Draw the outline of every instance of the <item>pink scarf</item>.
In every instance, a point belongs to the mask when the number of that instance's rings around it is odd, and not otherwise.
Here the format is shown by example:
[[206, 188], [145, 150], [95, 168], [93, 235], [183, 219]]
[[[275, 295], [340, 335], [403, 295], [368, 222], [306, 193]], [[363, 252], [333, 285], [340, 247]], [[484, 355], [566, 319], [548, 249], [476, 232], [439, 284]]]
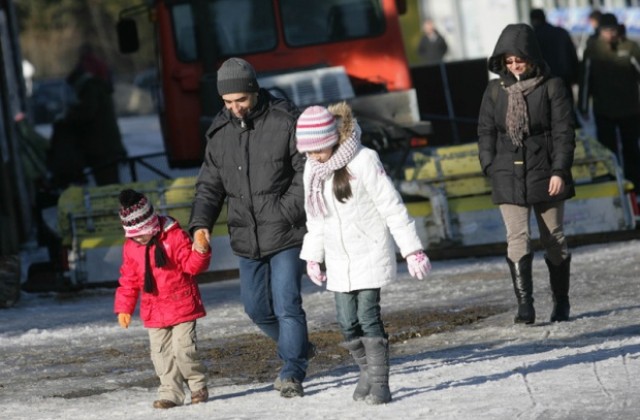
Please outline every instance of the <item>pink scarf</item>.
[[323, 193], [324, 181], [331, 176], [333, 172], [346, 166], [352, 159], [355, 155], [357, 149], [360, 144], [361, 130], [356, 122], [354, 128], [350, 136], [346, 141], [342, 142], [329, 159], [324, 164], [310, 158], [310, 182], [308, 194], [306, 198], [307, 207], [310, 215], [314, 217], [321, 215], [326, 217], [327, 209], [323, 197]]

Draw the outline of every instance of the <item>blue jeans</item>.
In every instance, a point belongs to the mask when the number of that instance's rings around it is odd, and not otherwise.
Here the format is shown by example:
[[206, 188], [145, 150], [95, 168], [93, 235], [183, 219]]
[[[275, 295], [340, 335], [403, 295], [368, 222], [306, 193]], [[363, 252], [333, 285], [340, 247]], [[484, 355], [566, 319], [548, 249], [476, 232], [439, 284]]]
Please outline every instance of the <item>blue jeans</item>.
[[278, 356], [285, 363], [280, 373], [280, 378], [294, 378], [302, 382], [306, 376], [308, 343], [308, 336], [306, 315], [302, 307], [301, 285], [302, 271], [302, 260], [299, 259], [300, 247], [293, 247], [261, 259], [252, 259], [240, 257], [239, 268], [241, 287], [241, 297], [245, 311], [250, 318], [263, 332], [277, 343]]
[[345, 340], [350, 341], [359, 337], [387, 337], [381, 317], [380, 312], [380, 288], [375, 289], [367, 289], [348, 292], [335, 292], [335, 297], [337, 317], [338, 322]]

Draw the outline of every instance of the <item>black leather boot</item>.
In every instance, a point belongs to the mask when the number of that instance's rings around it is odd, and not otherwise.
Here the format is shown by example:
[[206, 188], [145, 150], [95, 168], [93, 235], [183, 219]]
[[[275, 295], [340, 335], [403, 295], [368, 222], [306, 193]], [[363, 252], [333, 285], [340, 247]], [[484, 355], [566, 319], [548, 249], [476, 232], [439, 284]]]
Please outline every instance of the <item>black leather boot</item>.
[[555, 265], [545, 257], [545, 260], [549, 270], [550, 278], [550, 283], [554, 304], [552, 313], [550, 319], [551, 322], [561, 322], [569, 320], [570, 308], [569, 296], [568, 296], [570, 284], [570, 270], [571, 254], [567, 258], [558, 265]]
[[518, 304], [518, 312], [514, 319], [514, 323], [534, 324], [535, 320], [535, 314], [533, 294], [532, 269], [533, 252], [521, 258], [518, 262], [513, 262], [507, 257], [506, 259], [510, 269], [514, 290]]

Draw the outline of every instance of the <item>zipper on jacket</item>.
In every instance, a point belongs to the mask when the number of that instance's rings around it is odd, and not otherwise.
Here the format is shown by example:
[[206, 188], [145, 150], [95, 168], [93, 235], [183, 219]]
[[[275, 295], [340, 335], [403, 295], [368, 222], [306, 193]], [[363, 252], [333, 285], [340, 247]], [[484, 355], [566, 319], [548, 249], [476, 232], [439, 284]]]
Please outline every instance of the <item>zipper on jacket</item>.
[[257, 258], [261, 258], [261, 252], [259, 243], [258, 232], [258, 226], [254, 210], [254, 206], [251, 182], [250, 161], [250, 148], [251, 132], [249, 129], [245, 129], [241, 134], [242, 137], [246, 132], [245, 152], [246, 158], [245, 165], [246, 165], [245, 169], [247, 172], [246, 180], [247, 178], [248, 196], [250, 212], [253, 223], [253, 234], [255, 243]]

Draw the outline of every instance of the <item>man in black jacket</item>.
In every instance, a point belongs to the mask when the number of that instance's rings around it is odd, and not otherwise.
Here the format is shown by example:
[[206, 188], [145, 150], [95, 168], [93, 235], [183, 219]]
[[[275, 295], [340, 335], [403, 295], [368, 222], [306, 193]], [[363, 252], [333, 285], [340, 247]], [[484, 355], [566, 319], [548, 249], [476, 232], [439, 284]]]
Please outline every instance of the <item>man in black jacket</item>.
[[619, 22], [614, 14], [606, 13], [601, 16], [598, 38], [589, 44], [584, 54], [581, 71], [578, 107], [584, 119], [588, 121], [590, 107], [594, 118], [597, 137], [600, 142], [616, 154], [623, 166], [625, 177], [633, 183], [636, 194], [640, 196], [640, 148], [639, 144], [640, 132], [640, 96], [638, 86], [640, 75], [640, 45], [629, 39], [619, 37]]
[[239, 258], [241, 296], [246, 313], [263, 332], [277, 343], [279, 357], [283, 360], [284, 365], [274, 385], [283, 397], [302, 396], [309, 348], [306, 315], [302, 307], [301, 288], [302, 266], [299, 254], [306, 229], [305, 222], [303, 182], [304, 157], [296, 151], [295, 128], [299, 110], [291, 102], [273, 97], [268, 91], [259, 88], [254, 69], [246, 60], [231, 58], [224, 62], [218, 71], [217, 87], [225, 106], [218, 114], [206, 134], [207, 144], [203, 163], [197, 181], [189, 228], [192, 233], [203, 230], [208, 240], [210, 230], [220, 215], [225, 199], [227, 200], [227, 222], [232, 249]]

